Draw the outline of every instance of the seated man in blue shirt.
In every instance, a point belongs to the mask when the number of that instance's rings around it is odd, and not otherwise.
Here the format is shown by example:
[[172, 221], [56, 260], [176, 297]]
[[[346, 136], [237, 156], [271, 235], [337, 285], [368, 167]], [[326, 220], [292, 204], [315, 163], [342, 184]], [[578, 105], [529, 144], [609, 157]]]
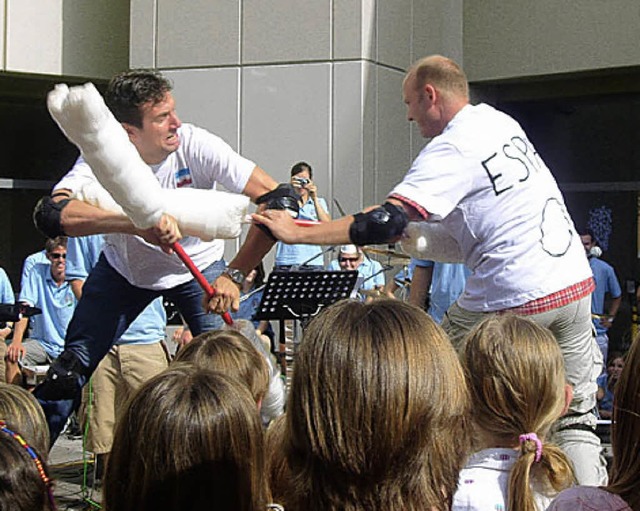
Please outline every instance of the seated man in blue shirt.
[[341, 245], [338, 259], [331, 261], [327, 270], [334, 271], [338, 270], [347, 271], [357, 270], [359, 279], [359, 291], [376, 291], [381, 294], [384, 290], [385, 284], [385, 277], [382, 265], [377, 261], [365, 258], [362, 250], [354, 245]]
[[64, 235], [46, 241], [45, 248], [47, 258], [51, 264], [36, 264], [28, 276], [19, 296], [19, 301], [41, 309], [43, 313], [33, 317], [32, 333], [29, 339], [23, 339], [28, 326], [29, 318], [23, 318], [16, 323], [13, 339], [7, 350], [6, 363], [6, 378], [8, 383], [21, 383], [20, 361], [23, 365], [31, 366], [49, 364], [60, 355], [64, 346], [64, 338], [77, 302], [70, 285], [66, 278], [66, 267], [67, 239]]

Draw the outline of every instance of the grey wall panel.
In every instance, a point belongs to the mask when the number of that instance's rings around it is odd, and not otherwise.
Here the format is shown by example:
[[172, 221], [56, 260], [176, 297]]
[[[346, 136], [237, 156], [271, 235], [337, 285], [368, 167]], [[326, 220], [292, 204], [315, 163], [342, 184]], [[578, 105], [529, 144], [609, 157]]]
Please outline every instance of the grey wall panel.
[[245, 68], [243, 74], [241, 125], [242, 153], [253, 159], [279, 181], [288, 181], [291, 166], [301, 160], [307, 161], [314, 168], [314, 179], [323, 197], [329, 192], [330, 138], [330, 64], [309, 64], [305, 65], [254, 67]]
[[367, 59], [374, 60], [376, 56], [376, 0], [342, 0], [334, 2], [333, 9], [333, 57], [337, 59]]
[[298, 0], [248, 0], [243, 3], [243, 50], [242, 61], [246, 64], [318, 60], [328, 60], [331, 56], [331, 2], [326, 0], [306, 0], [302, 2]]
[[[355, 213], [363, 207], [363, 178], [364, 144], [362, 124], [365, 91], [363, 86], [364, 72], [365, 65], [361, 62], [347, 62], [334, 64], [333, 92], [333, 119], [332, 142], [333, 154], [332, 174], [333, 194], [347, 214]], [[334, 217], [340, 216], [337, 208], [333, 206]]]
[[183, 122], [188, 122], [207, 129], [222, 138], [236, 150], [239, 146], [239, 70], [235, 68], [224, 68], [220, 69], [210, 69], [170, 71], [166, 71], [165, 75], [172, 80], [174, 87], [173, 93], [175, 98], [178, 115]]
[[599, 0], [578, 0], [571, 2], [559, 2], [555, 0], [513, 0], [509, 2], [498, 0], [486, 0], [481, 2], [468, 0], [464, 5], [464, 51], [466, 71], [471, 81], [552, 74], [640, 64], [640, 46], [637, 41], [640, 30], [640, 3], [636, 0], [614, 0], [606, 2]]
[[462, 64], [463, 50], [463, 0], [432, 0], [428, 2], [421, 0], [413, 0], [413, 11], [411, 63], [422, 57], [433, 54], [442, 54]]
[[410, 165], [410, 126], [406, 118], [406, 109], [402, 99], [401, 87], [404, 73], [379, 66], [377, 83], [378, 91], [378, 127], [376, 135], [376, 154], [377, 152], [375, 202], [378, 203], [384, 199], [395, 185], [402, 179]]
[[185, 3], [166, 0], [158, 0], [157, 62], [159, 67], [194, 67], [232, 65], [238, 65], [240, 61], [240, 2], [236, 0], [191, 0], [186, 8]]
[[391, 1], [377, 1], [377, 62], [387, 65], [405, 69], [410, 65], [411, 51], [412, 0], [395, 0]]
[[150, 68], [155, 66], [156, 46], [155, 48], [156, 39], [157, 7], [156, 0], [130, 0], [130, 68]]

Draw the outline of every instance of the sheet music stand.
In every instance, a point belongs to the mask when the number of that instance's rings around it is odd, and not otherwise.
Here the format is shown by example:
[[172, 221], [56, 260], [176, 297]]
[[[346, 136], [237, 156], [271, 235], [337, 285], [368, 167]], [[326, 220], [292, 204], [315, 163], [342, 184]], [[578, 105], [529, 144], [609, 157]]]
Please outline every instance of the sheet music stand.
[[[289, 319], [298, 320], [304, 320], [316, 315], [324, 308], [340, 300], [351, 296], [354, 290], [358, 275], [358, 271], [275, 271], [270, 274], [263, 293], [262, 299], [254, 316], [255, 320], [279, 320], [280, 324], [279, 336], [280, 352], [282, 357], [284, 351], [285, 337], [285, 320]], [[281, 366], [286, 369], [286, 361]]]

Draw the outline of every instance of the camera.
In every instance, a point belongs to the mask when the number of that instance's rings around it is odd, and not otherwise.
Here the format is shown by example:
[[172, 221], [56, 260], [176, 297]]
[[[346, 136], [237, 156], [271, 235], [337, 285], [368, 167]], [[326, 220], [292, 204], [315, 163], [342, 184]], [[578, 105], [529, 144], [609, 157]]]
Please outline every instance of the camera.
[[300, 187], [304, 187], [308, 185], [311, 182], [310, 179], [301, 177], [295, 177], [293, 178], [294, 184], [296, 184], [300, 186]]

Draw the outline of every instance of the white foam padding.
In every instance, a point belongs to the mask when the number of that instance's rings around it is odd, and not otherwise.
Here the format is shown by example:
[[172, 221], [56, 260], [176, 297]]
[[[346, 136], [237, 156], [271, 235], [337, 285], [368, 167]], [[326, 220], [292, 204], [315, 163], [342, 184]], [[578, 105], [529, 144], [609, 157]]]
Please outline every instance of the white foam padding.
[[107, 107], [102, 97], [91, 83], [69, 89], [65, 84], [59, 84], [48, 94], [48, 107], [52, 116], [66, 136], [80, 149], [85, 160], [91, 168], [99, 183], [88, 183], [75, 193], [75, 197], [106, 210], [125, 213], [138, 228], [146, 229], [155, 225], [164, 212], [176, 218], [182, 234], [200, 237], [205, 240], [237, 238], [241, 233], [241, 224], [248, 210], [249, 198], [243, 195], [224, 192], [188, 188], [174, 189], [163, 189], [128, 137], [126, 132]]
[[428, 222], [410, 222], [406, 227], [400, 242], [403, 251], [415, 258], [424, 259], [440, 262], [458, 263], [464, 261], [463, 255], [457, 242], [441, 224]]
[[138, 228], [146, 229], [155, 226], [164, 212], [160, 185], [148, 165], [144, 162], [131, 142], [126, 132], [107, 107], [102, 97], [92, 83], [70, 88], [65, 84], [57, 84], [48, 95], [47, 104], [50, 113], [68, 139], [80, 149], [85, 160], [90, 166], [99, 182], [112, 196]]
[[[178, 189], [161, 189], [166, 212], [175, 218], [183, 235], [197, 236], [205, 241], [210, 241], [214, 239], [232, 239], [240, 236], [242, 227], [249, 206], [249, 198], [243, 195], [213, 190], [207, 190], [188, 188]], [[91, 182], [84, 185], [73, 194], [75, 198], [109, 211], [120, 213], [124, 212], [106, 189], [95, 182]]]

